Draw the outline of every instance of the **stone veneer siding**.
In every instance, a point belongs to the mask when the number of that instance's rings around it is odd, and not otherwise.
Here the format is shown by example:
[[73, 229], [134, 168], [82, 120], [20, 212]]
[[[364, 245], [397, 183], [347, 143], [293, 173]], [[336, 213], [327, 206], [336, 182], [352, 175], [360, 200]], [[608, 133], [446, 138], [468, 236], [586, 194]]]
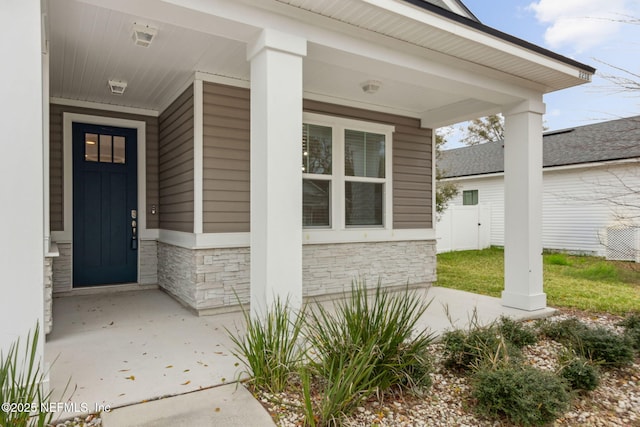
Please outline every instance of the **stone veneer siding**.
[[59, 255], [53, 262], [53, 293], [63, 292], [72, 290], [72, 250], [71, 243], [57, 243]]
[[352, 281], [357, 278], [364, 279], [369, 287], [377, 286], [378, 280], [386, 287], [409, 285], [428, 285], [436, 280], [436, 254], [435, 241], [405, 241], [333, 244], [312, 244], [303, 246], [303, 296], [308, 297], [315, 297], [340, 293], [351, 290]]
[[[353, 279], [361, 276], [371, 286], [375, 286], [379, 278], [385, 286], [421, 285], [428, 286], [435, 280], [436, 253], [434, 240], [424, 241], [413, 241], [303, 245], [303, 297], [318, 297], [342, 293], [349, 290]], [[218, 311], [236, 306], [238, 301], [244, 304], [249, 303], [250, 248], [187, 249], [163, 243], [158, 243], [158, 284], [186, 305], [203, 314], [211, 310]]]

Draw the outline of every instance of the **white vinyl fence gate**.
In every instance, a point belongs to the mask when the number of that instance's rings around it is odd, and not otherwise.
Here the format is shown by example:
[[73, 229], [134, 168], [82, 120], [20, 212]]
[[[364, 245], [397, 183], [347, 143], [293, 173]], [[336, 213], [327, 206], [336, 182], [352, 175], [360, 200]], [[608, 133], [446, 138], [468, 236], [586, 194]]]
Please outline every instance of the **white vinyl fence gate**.
[[451, 205], [448, 208], [440, 217], [436, 225], [437, 253], [462, 250], [478, 250], [490, 247], [491, 221], [491, 206], [480, 204], [471, 206]]

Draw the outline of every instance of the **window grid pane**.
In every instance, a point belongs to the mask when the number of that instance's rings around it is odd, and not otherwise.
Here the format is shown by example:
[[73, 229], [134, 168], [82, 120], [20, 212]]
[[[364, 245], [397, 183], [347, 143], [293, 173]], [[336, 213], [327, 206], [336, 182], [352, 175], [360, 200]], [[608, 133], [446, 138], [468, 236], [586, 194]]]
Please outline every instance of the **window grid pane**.
[[98, 162], [98, 135], [96, 134], [87, 133], [85, 136], [85, 161], [90, 162]]
[[345, 130], [345, 175], [350, 176], [377, 178], [385, 178], [385, 135], [359, 131]]
[[113, 136], [113, 163], [121, 164], [125, 164], [126, 160], [125, 155], [125, 137], [121, 136]]
[[303, 227], [322, 227], [326, 228], [331, 226], [331, 180], [321, 180], [303, 179]]
[[112, 135], [105, 135], [101, 134], [99, 137], [99, 141], [100, 163], [113, 163], [112, 154]]
[[361, 226], [370, 225], [383, 226], [383, 214], [384, 184], [379, 183], [351, 182], [347, 181], [345, 184], [345, 224], [348, 226]]
[[302, 153], [302, 169], [303, 173], [316, 174], [323, 174], [330, 175], [332, 172], [332, 128], [318, 125], [303, 124]]

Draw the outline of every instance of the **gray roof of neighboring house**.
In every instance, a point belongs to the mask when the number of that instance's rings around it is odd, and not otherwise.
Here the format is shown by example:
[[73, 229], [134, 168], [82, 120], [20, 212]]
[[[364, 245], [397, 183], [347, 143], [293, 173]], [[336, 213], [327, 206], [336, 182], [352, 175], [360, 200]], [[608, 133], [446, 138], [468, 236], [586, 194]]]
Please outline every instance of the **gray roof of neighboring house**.
[[[560, 166], [626, 159], [640, 157], [640, 116], [633, 117], [545, 133], [543, 139], [543, 167]], [[442, 151], [437, 162], [443, 178], [448, 178], [504, 172], [504, 165], [503, 140], [472, 146]]]

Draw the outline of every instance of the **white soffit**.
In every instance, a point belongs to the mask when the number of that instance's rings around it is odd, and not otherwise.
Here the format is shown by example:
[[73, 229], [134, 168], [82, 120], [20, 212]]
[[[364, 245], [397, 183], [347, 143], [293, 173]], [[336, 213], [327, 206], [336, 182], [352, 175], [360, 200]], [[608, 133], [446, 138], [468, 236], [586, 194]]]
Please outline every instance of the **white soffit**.
[[282, 3], [393, 38], [417, 46], [533, 82], [546, 88], [545, 93], [574, 86], [588, 82], [590, 77], [579, 68], [497, 37], [479, 30], [443, 17], [400, 0], [340, 0], [328, 1], [306, 0], [275, 0]]

